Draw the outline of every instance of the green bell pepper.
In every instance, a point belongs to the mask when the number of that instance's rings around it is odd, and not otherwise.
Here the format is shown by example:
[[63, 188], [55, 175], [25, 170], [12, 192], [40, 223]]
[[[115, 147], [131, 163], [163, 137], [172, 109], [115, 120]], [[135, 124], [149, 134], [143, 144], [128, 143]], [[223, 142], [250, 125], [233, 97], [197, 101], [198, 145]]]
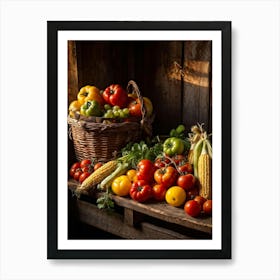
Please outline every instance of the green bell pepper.
[[168, 156], [173, 156], [177, 154], [182, 154], [184, 151], [185, 145], [184, 147], [184, 142], [180, 139], [176, 137], [170, 137], [165, 140], [163, 144], [163, 149], [164, 153]]
[[99, 103], [97, 101], [93, 100], [88, 100], [90, 101], [87, 101], [81, 106], [80, 111], [81, 115], [88, 116], [101, 116], [102, 114], [101, 108]]

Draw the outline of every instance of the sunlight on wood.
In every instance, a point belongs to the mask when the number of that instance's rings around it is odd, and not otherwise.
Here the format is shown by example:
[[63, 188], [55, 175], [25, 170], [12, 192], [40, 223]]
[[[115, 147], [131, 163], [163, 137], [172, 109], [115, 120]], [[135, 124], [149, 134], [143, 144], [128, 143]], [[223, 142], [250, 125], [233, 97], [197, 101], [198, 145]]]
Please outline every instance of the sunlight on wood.
[[171, 79], [181, 80], [182, 79], [187, 83], [193, 85], [205, 87], [209, 87], [209, 79], [210, 65], [209, 61], [185, 61], [184, 63], [184, 67], [181, 66], [178, 62], [174, 61], [174, 62], [171, 66], [168, 73], [168, 78]]

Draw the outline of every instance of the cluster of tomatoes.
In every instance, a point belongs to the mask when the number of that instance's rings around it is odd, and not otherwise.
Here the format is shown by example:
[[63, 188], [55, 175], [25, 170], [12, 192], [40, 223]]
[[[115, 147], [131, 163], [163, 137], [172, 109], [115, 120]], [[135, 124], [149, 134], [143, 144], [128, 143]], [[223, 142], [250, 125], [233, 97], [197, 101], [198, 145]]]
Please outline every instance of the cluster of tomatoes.
[[[177, 207], [183, 207], [185, 212], [192, 217], [196, 217], [202, 214], [211, 215], [212, 211], [212, 201], [199, 196], [198, 183], [197, 179], [193, 174], [193, 168], [191, 164], [186, 161], [186, 157], [182, 155], [177, 155], [172, 158], [164, 158], [158, 159], [154, 162], [147, 159], [144, 159], [139, 162], [136, 170], [129, 170], [125, 176], [121, 176], [121, 178], [116, 178], [112, 185], [112, 189], [115, 194], [123, 196], [129, 194], [132, 199], [139, 202], [144, 202], [153, 199], [157, 201], [165, 201], [170, 205]], [[126, 191], [123, 190], [124, 182], [121, 186], [120, 180], [126, 181]], [[126, 177], [131, 178], [131, 184], [129, 187], [129, 183]], [[117, 180], [119, 184], [115, 184]]]
[[71, 167], [69, 173], [70, 177], [77, 181], [78, 181], [81, 183], [92, 173], [103, 165], [103, 163], [99, 162], [95, 162], [88, 159], [84, 159], [84, 160], [74, 163]]

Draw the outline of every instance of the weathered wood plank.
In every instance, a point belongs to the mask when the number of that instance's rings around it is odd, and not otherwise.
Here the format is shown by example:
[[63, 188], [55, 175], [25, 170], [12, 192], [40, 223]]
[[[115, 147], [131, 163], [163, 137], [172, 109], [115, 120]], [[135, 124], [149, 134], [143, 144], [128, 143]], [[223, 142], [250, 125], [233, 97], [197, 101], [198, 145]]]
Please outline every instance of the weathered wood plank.
[[78, 77], [77, 60], [76, 49], [76, 45], [75, 41], [68, 41], [68, 104], [72, 103], [71, 102], [77, 98], [77, 94], [79, 90], [78, 85]]
[[136, 82], [138, 82], [142, 95], [148, 96], [153, 101], [156, 117], [153, 126], [154, 135], [167, 133], [172, 128], [178, 125], [181, 121], [181, 80], [171, 79], [169, 77], [169, 70], [175, 61], [181, 61], [182, 55], [182, 42], [169, 41], [159, 42], [153, 41], [155, 42], [146, 42], [138, 43], [137, 47], [135, 68], [136, 66]]
[[79, 87], [89, 84], [94, 85], [100, 89], [103, 90], [111, 84], [120, 84], [125, 87], [130, 79], [134, 78], [134, 52], [130, 42], [108, 41], [76, 41], [77, 47], [78, 67], [79, 71], [78, 75]]
[[189, 236], [178, 233], [172, 230], [160, 227], [146, 222], [142, 222], [141, 225], [142, 230], [146, 233], [147, 236], [155, 236], [157, 240], [158, 239], [193, 239], [193, 237], [189, 237]]
[[162, 203], [158, 202], [155, 203], [151, 202], [143, 203], [139, 203], [131, 199], [117, 196], [113, 196], [114, 201], [120, 206], [127, 208], [133, 209], [133, 210], [155, 218], [160, 219], [167, 222], [177, 224], [186, 227], [201, 231], [208, 233], [212, 233], [212, 217], [198, 218], [193, 218], [186, 214], [182, 208], [178, 208], [171, 206], [166, 203]]
[[194, 124], [198, 122], [200, 123], [204, 123], [204, 127], [208, 132], [211, 128], [211, 124], [209, 118], [211, 111], [211, 102], [210, 104], [211, 96], [211, 89], [210, 91], [211, 83], [211, 41], [186, 41], [184, 48], [184, 63], [181, 70], [184, 72], [184, 80], [183, 117], [183, 121], [186, 125], [188, 130]]
[[180, 234], [171, 230], [158, 227], [145, 222], [145, 223], [140, 224], [140, 226], [136, 228], [132, 226], [128, 225], [123, 222], [123, 216], [117, 213], [107, 211], [98, 209], [95, 205], [84, 201], [78, 200], [77, 203], [77, 208], [78, 214], [80, 221], [87, 224], [118, 236], [128, 239], [188, 239], [191, 237], [184, 235]]

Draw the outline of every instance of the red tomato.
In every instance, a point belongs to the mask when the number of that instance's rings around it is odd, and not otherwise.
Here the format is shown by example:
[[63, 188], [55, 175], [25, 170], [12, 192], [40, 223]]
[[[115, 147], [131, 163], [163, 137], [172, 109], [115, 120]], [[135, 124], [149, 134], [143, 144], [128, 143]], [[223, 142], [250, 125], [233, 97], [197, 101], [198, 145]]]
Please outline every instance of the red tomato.
[[159, 201], [163, 201], [165, 200], [166, 188], [166, 187], [161, 184], [157, 184], [152, 187], [152, 192], [153, 196], [155, 199], [155, 200]]
[[91, 160], [87, 159], [85, 159], [80, 162], [80, 166], [81, 168], [85, 167], [89, 165], [91, 165], [92, 161], [91, 163]]
[[176, 181], [178, 173], [176, 169], [174, 167], [170, 166], [166, 167], [164, 167], [156, 170], [154, 174], [154, 180], [159, 184], [161, 184], [165, 186], [165, 187], [169, 187], [173, 185]]
[[132, 116], [140, 117], [142, 116], [141, 105], [140, 101], [138, 98], [133, 100], [128, 104], [129, 114]]
[[187, 194], [187, 198], [185, 199], [189, 200], [194, 199], [194, 197], [198, 195], [199, 193], [198, 189], [195, 187], [194, 188], [186, 192]]
[[183, 162], [186, 161], [186, 157], [183, 155], [174, 155], [176, 156], [172, 157], [172, 160], [176, 163], [174, 164], [178, 165]]
[[83, 172], [79, 177], [79, 182], [82, 183], [85, 179], [91, 175], [91, 173], [89, 172]]
[[156, 168], [160, 168], [165, 167], [170, 164], [170, 160], [168, 158], [164, 157], [160, 158], [159, 158], [155, 160], [154, 164]]
[[137, 179], [139, 180], [143, 180], [149, 183], [153, 181], [154, 175], [154, 173], [156, 169], [152, 161], [151, 161], [147, 159], [144, 159], [140, 161], [137, 166]]
[[69, 173], [71, 177], [73, 177], [75, 172], [76, 172], [76, 170], [80, 168], [80, 164], [81, 163], [77, 162], [75, 163], [71, 166], [70, 171]]
[[193, 168], [192, 164], [191, 164], [187, 162], [188, 163], [184, 163], [184, 164], [178, 166], [178, 168], [179, 172], [184, 173], [193, 173]]
[[203, 205], [203, 210], [205, 214], [210, 215], [212, 214], [212, 200], [206, 200]]
[[203, 209], [203, 205], [206, 200], [204, 197], [198, 195], [196, 196], [195, 197], [193, 200], [197, 201], [199, 204], [201, 208], [202, 211]]
[[193, 217], [196, 217], [200, 214], [201, 210], [200, 206], [198, 202], [194, 200], [190, 200], [186, 202], [184, 206], [184, 211], [189, 215]]
[[133, 200], [140, 202], [144, 202], [151, 198], [152, 196], [152, 187], [142, 180], [137, 180], [139, 181], [134, 182], [131, 187], [130, 190], [130, 195]]
[[79, 181], [79, 178], [82, 174], [83, 173], [81, 169], [77, 169], [74, 174], [73, 177], [76, 181]]
[[94, 171], [95, 171], [103, 165], [103, 163], [99, 162], [95, 164], [94, 167]]
[[177, 181], [177, 185], [181, 187], [185, 190], [187, 191], [192, 189], [193, 188], [194, 188], [196, 181], [195, 177], [191, 174], [185, 174], [187, 175], [182, 175], [178, 177]]
[[83, 172], [88, 172], [92, 173], [93, 171], [92, 161], [88, 159], [85, 159], [81, 161], [80, 164], [81, 168]]
[[159, 158], [155, 160], [154, 165], [156, 168], [161, 168], [166, 166], [166, 164], [164, 160], [160, 158]]

